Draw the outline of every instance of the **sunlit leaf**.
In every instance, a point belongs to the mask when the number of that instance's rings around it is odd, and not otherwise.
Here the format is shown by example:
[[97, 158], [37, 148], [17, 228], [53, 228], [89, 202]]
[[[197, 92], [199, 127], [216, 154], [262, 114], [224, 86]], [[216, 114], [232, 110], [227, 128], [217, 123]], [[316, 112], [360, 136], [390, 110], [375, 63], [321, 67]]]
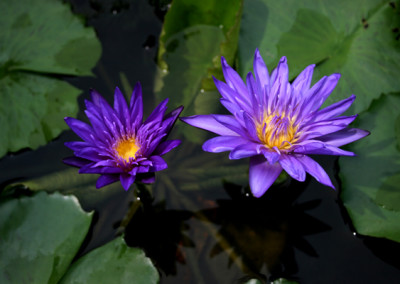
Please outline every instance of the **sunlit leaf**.
[[275, 66], [281, 56], [287, 56], [291, 79], [298, 75], [300, 71], [309, 64], [317, 64], [314, 76], [314, 81], [319, 80], [322, 76], [334, 73], [341, 73], [342, 77], [334, 93], [327, 99], [327, 104], [348, 97], [352, 94], [358, 95], [353, 109], [358, 112], [366, 109], [372, 100], [378, 98], [381, 93], [400, 91], [400, 64], [399, 33], [398, 29], [400, 5], [387, 1], [366, 0], [362, 1], [316, 1], [312, 0], [300, 1], [283, 1], [251, 0], [245, 2], [239, 44], [239, 51], [240, 69], [243, 74], [251, 70], [253, 53], [256, 47], [260, 48], [261, 53], [270, 69]]
[[73, 75], [91, 75], [91, 69], [100, 57], [101, 47], [92, 28], [85, 27], [81, 19], [72, 14], [69, 6], [59, 1], [40, 0], [30, 1], [16, 1], [6, 0], [0, 2], [0, 77], [0, 127], [4, 138], [0, 143], [0, 157], [8, 151], [16, 151], [27, 147], [34, 148], [44, 144], [58, 135], [66, 128], [63, 117], [76, 115], [77, 107], [76, 98], [80, 91], [57, 78], [54, 74]]
[[44, 144], [58, 135], [66, 128], [63, 116], [75, 115], [77, 108], [76, 99], [80, 91], [63, 81], [39, 75], [24, 73], [13, 73], [0, 79], [0, 128], [2, 131], [2, 138], [0, 141], [0, 156], [4, 155], [7, 151], [17, 151], [25, 147], [35, 148]]
[[82, 243], [88, 231], [92, 218], [92, 214], [85, 213], [81, 208], [76, 198], [69, 196], [63, 196], [57, 193], [49, 195], [43, 192], [30, 197], [24, 197], [16, 199], [4, 200], [0, 203], [0, 234], [1, 238], [0, 247], [0, 283], [57, 283], [67, 269]]
[[153, 265], [150, 259], [146, 257], [144, 253], [141, 249], [128, 247], [122, 236], [105, 245], [92, 251], [79, 259], [72, 265], [70, 269], [61, 281], [62, 284], [71, 283], [82, 283], [86, 284], [95, 283], [121, 283], [119, 284], [130, 283], [147, 284], [158, 283], [159, 277], [157, 270]]
[[346, 207], [358, 233], [400, 241], [400, 148], [398, 142], [398, 138], [400, 134], [399, 124], [400, 118], [400, 94], [383, 95], [383, 96], [373, 102], [370, 108], [359, 117], [357, 127], [367, 129], [371, 132], [371, 135], [358, 142], [350, 144], [348, 148], [356, 153], [356, 157], [340, 159], [340, 171], [343, 184], [341, 197]]
[[[181, 105], [185, 106], [184, 115], [189, 115], [214, 112], [220, 107], [219, 100], [220, 96], [216, 90], [211, 76], [221, 79], [222, 75], [221, 62], [221, 56], [226, 57], [227, 61], [232, 65], [236, 55], [241, 13], [242, 0], [230, 1], [226, 0], [222, 1], [210, 0], [200, 2], [185, 0], [178, 0], [173, 2], [171, 7], [165, 18], [162, 34], [160, 38], [160, 45], [158, 61], [161, 71], [162, 80], [158, 79], [156, 96], [160, 99], [169, 98], [171, 107], [175, 107]], [[198, 142], [202, 139], [193, 135], [190, 129], [183, 134], [192, 141]]]

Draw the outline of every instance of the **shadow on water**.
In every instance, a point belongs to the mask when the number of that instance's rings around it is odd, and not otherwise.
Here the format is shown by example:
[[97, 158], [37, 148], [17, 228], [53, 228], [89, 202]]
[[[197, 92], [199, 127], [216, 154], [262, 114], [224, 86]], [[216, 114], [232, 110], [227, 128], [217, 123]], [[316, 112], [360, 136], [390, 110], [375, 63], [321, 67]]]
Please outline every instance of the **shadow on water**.
[[305, 211], [314, 209], [319, 206], [322, 200], [314, 199], [298, 205], [296, 200], [306, 187], [306, 183], [288, 182], [277, 186], [272, 186], [264, 196], [260, 198], [252, 197], [249, 189], [225, 182], [224, 187], [231, 198], [230, 200], [217, 200], [219, 207], [202, 211], [198, 216], [206, 221], [212, 222], [221, 226], [216, 235], [217, 241], [210, 253], [211, 258], [227, 250], [232, 251], [229, 255], [229, 266], [237, 261], [244, 274], [263, 279], [278, 278], [285, 275], [292, 275], [299, 270], [293, 259], [294, 253], [293, 249], [297, 248], [309, 256], [318, 257], [317, 253], [313, 247], [303, 236], [307, 235], [316, 234], [330, 230], [330, 226], [309, 215]]

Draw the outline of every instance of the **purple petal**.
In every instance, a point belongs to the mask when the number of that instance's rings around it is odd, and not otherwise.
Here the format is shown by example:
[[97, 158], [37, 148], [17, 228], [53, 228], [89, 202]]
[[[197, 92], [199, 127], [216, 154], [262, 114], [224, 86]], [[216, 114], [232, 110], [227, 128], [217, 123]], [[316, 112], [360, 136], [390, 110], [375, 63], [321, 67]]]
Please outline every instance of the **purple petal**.
[[96, 174], [119, 174], [125, 172], [119, 167], [114, 167], [116, 166], [110, 167], [99, 167], [93, 168], [94, 164], [90, 163], [92, 164], [88, 164], [80, 168], [79, 173]]
[[113, 183], [119, 180], [119, 175], [111, 175], [107, 174], [105, 175], [101, 175], [98, 179], [96, 183], [96, 188], [100, 188], [112, 183]]
[[248, 136], [248, 134], [246, 130], [244, 130], [239, 122], [234, 116], [230, 115], [219, 115], [215, 114], [213, 115], [212, 115], [216, 121], [230, 129], [235, 132], [236, 135], [244, 136]]
[[238, 135], [238, 134], [228, 128], [220, 123], [216, 121], [213, 115], [193, 115], [195, 116], [187, 117], [181, 117], [180, 120], [192, 126], [203, 129], [209, 131], [210, 131], [219, 135], [233, 136]]
[[155, 108], [147, 119], [145, 123], [147, 124], [148, 123], [161, 121], [164, 116], [165, 112], [167, 108], [167, 104], [169, 100], [169, 98], [166, 98]]
[[272, 85], [271, 89], [271, 93], [275, 96], [279, 94], [285, 94], [286, 92], [285, 88], [286, 88], [288, 80], [289, 71], [287, 63], [287, 59], [284, 55], [280, 60], [274, 72], [273, 76], [271, 76], [271, 81], [270, 81]]
[[85, 141], [88, 142], [93, 143], [93, 131], [92, 127], [85, 123], [77, 119], [69, 117], [65, 117], [65, 121], [70, 128], [81, 138]]
[[352, 95], [348, 98], [333, 104], [321, 110], [316, 113], [313, 119], [316, 121], [318, 121], [330, 119], [345, 112], [351, 105], [354, 101], [356, 97], [355, 95]]
[[223, 73], [227, 84], [233, 89], [236, 90], [237, 94], [245, 101], [248, 101], [247, 96], [248, 94], [246, 86], [244, 83], [242, 79], [236, 71], [228, 65], [224, 57], [222, 57], [221, 60]]
[[94, 147], [86, 147], [82, 149], [75, 152], [74, 151], [75, 156], [89, 160], [97, 162], [103, 160], [104, 158], [100, 155], [99, 154], [99, 149], [98, 149]]
[[308, 142], [302, 145], [295, 145], [295, 147], [293, 151], [294, 153], [303, 154], [310, 154], [329, 155], [350, 156], [354, 156], [356, 155], [352, 152], [346, 151], [331, 145], [315, 140], [311, 141], [313, 142], [306, 141]]
[[[267, 87], [270, 83], [270, 79], [268, 70], [262, 58], [258, 49], [256, 49], [254, 57], [253, 66], [254, 71], [257, 85], [258, 85], [259, 91], [262, 90]], [[261, 92], [259, 92], [259, 102], [263, 104], [263, 97]]]
[[[150, 169], [150, 165], [142, 165], [138, 167], [137, 168], [137, 173], [148, 173]], [[150, 162], [149, 160], [148, 162], [152, 164], [151, 160]]]
[[243, 116], [243, 120], [244, 120], [247, 132], [251, 138], [255, 141], [259, 141], [261, 139], [259, 139], [256, 126], [252, 118], [246, 113], [244, 113]]
[[297, 158], [303, 166], [305, 170], [319, 182], [334, 189], [335, 189], [329, 177], [323, 168], [315, 161], [311, 158], [307, 156], [303, 156]]
[[136, 176], [124, 173], [120, 175], [120, 180], [123, 187], [126, 192], [128, 190], [135, 180]]
[[352, 115], [354, 116], [342, 117], [334, 118], [329, 120], [312, 123], [299, 130], [302, 132], [301, 137], [308, 139], [321, 136], [335, 132], [339, 131], [345, 128], [357, 118], [357, 115]]
[[303, 111], [303, 115], [314, 112], [319, 109], [337, 85], [338, 81], [340, 78], [340, 74], [333, 74], [323, 78], [313, 86], [310, 90], [306, 95], [307, 99], [304, 103], [305, 107]]
[[82, 141], [74, 141], [70, 142], [65, 142], [64, 145], [74, 151], [77, 151], [82, 149], [86, 147], [89, 147], [94, 146], [90, 143], [89, 143]]
[[241, 111], [241, 108], [236, 104], [226, 99], [222, 98], [221, 97], [220, 101], [223, 106], [230, 112], [234, 115], [235, 115]]
[[233, 149], [242, 144], [244, 144], [248, 142], [248, 140], [238, 136], [219, 136], [210, 139], [205, 142], [202, 147], [204, 151], [217, 153], [227, 151], [233, 150]]
[[229, 159], [238, 159], [245, 158], [257, 155], [259, 155], [261, 152], [260, 147], [261, 149], [262, 145], [256, 143], [250, 142], [245, 143], [247, 144], [243, 144], [238, 146], [233, 149], [229, 156]]
[[110, 118], [113, 117], [114, 111], [108, 103], [102, 96], [100, 96], [102, 95], [95, 90], [91, 90], [91, 95], [93, 104], [98, 107], [102, 115]]
[[292, 85], [294, 92], [294, 94], [299, 96], [303, 96], [305, 92], [309, 89], [311, 84], [313, 73], [315, 67], [315, 63], [311, 65], [307, 66], [296, 78], [293, 82]]
[[151, 172], [154, 172], [163, 170], [167, 168], [168, 168], [168, 166], [164, 159], [162, 157], [158, 156], [152, 156], [148, 159], [153, 162], [153, 164], [150, 169]]
[[94, 169], [96, 167], [117, 167], [116, 163], [114, 159], [109, 159], [107, 160], [103, 160], [98, 162], [93, 165]]
[[177, 119], [180, 114], [183, 110], [184, 106], [180, 106], [166, 115], [164, 118], [164, 123], [163, 121], [162, 125], [165, 129], [164, 131], [165, 133], [169, 133]]
[[239, 106], [239, 108], [249, 112], [251, 111], [249, 100], [247, 97], [247, 90], [245, 96], [238, 94], [238, 92], [225, 83], [221, 81], [220, 81], [213, 77], [214, 78], [214, 82], [219, 92], [223, 98]]
[[282, 170], [282, 168], [279, 163], [272, 164], [272, 165], [268, 163], [266, 159], [261, 155], [250, 157], [249, 175], [250, 187], [252, 192], [255, 197], [261, 197], [265, 193], [278, 177]]
[[246, 77], [246, 80], [248, 92], [253, 108], [254, 113], [258, 110], [259, 100], [260, 99], [258, 95], [257, 94], [257, 86], [254, 78], [252, 73], [250, 72], [249, 72]]
[[80, 158], [76, 157], [68, 157], [63, 159], [63, 162], [68, 165], [80, 168], [86, 165], [91, 162], [85, 159]]
[[137, 82], [132, 93], [131, 99], [130, 102], [130, 109], [131, 121], [134, 122], [135, 127], [142, 123], [143, 119], [143, 109], [142, 92], [141, 83]]
[[140, 178], [140, 182], [148, 184], [154, 183], [155, 181], [155, 175], [153, 175], [155, 174], [143, 177]]
[[167, 153], [171, 150], [180, 145], [182, 141], [178, 140], [169, 140], [163, 142], [158, 145], [154, 152], [155, 155], [161, 156]]
[[108, 139], [109, 141], [112, 139], [110, 135], [107, 130], [107, 128], [104, 123], [102, 118], [101, 120], [98, 115], [95, 115], [87, 110], [85, 110], [85, 113], [89, 120], [92, 125], [93, 130], [96, 136], [98, 141], [102, 141], [104, 144]]
[[366, 136], [370, 134], [370, 132], [361, 129], [353, 128], [345, 128], [343, 130], [323, 136], [316, 138], [319, 140], [329, 145], [339, 147], [343, 145], [348, 144], [355, 141], [365, 137]]
[[275, 163], [280, 159], [281, 155], [281, 153], [280, 152], [275, 150], [276, 149], [270, 149], [262, 148], [261, 151], [264, 156], [270, 164], [274, 164]]
[[306, 178], [306, 174], [304, 169], [302, 165], [298, 160], [297, 158], [292, 155], [282, 155], [279, 161], [280, 164], [285, 171], [293, 178], [299, 181], [303, 182]]
[[120, 120], [123, 124], [125, 127], [130, 126], [130, 115], [126, 100], [124, 96], [118, 87], [116, 87], [114, 95], [114, 108]]

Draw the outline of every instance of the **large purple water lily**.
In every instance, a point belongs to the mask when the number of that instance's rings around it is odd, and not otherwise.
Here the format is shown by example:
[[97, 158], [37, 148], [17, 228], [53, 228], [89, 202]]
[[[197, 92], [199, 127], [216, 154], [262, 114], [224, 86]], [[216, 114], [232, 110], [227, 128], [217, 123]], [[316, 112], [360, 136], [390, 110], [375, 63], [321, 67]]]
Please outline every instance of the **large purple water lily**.
[[132, 94], [129, 107], [119, 88], [115, 89], [113, 109], [100, 94], [93, 90], [91, 92], [92, 101], [85, 101], [86, 108], [85, 112], [91, 124], [90, 125], [71, 117], [64, 118], [66, 122], [73, 131], [83, 139], [83, 141], [66, 142], [65, 145], [74, 151], [74, 157], [64, 159], [65, 163], [80, 168], [79, 173], [101, 174], [95, 186], [99, 188], [119, 180], [126, 191], [135, 180], [147, 183], [155, 182], [155, 172], [168, 168], [167, 164], [161, 156], [165, 154], [180, 144], [180, 140], [165, 140], [183, 108], [182, 106], [165, 115], [168, 99], [161, 102], [143, 123], [142, 87], [137, 83]]
[[346, 128], [357, 116], [339, 116], [349, 108], [355, 99], [354, 95], [320, 110], [322, 105], [334, 89], [340, 77], [340, 73], [324, 77], [311, 87], [312, 76], [315, 65], [311, 65], [304, 69], [292, 83], [288, 82], [288, 67], [286, 58], [282, 57], [276, 69], [270, 74], [257, 48], [254, 59], [254, 75], [249, 72], [244, 83], [239, 75], [227, 63], [222, 57], [222, 68], [226, 83], [220, 81], [214, 78], [215, 84], [221, 95], [221, 104], [233, 115], [222, 115], [216, 114], [191, 116], [181, 119], [191, 125], [221, 135], [206, 141], [203, 145], [203, 151], [216, 152], [230, 151], [229, 159], [238, 159], [250, 157], [249, 175], [250, 187], [254, 196], [259, 197], [264, 194], [284, 169], [293, 178], [299, 181], [304, 181], [307, 172], [321, 183], [334, 188], [329, 177], [320, 165], [307, 155], [312, 154], [354, 156], [354, 153], [340, 149], [341, 146], [365, 137], [369, 132], [354, 128]]

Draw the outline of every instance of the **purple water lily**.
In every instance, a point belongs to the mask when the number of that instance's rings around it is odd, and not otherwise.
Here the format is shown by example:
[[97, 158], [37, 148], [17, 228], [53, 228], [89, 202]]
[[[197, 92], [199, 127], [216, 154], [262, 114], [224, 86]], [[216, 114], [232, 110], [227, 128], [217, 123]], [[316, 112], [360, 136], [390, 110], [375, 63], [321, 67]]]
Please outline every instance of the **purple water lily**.
[[259, 197], [263, 195], [278, 177], [282, 170], [286, 171], [291, 177], [299, 181], [304, 181], [307, 172], [321, 183], [334, 188], [329, 177], [320, 165], [307, 155], [312, 154], [354, 156], [354, 153], [340, 149], [341, 146], [365, 137], [369, 132], [354, 128], [346, 128], [357, 116], [338, 116], [349, 108], [355, 99], [355, 95], [322, 109], [319, 109], [334, 89], [340, 77], [340, 73], [324, 77], [311, 87], [312, 76], [315, 65], [311, 65], [305, 68], [292, 83], [288, 82], [288, 67], [286, 58], [282, 57], [276, 69], [270, 74], [257, 48], [254, 59], [254, 75], [249, 72], [244, 83], [239, 75], [227, 63], [222, 57], [222, 68], [226, 83], [220, 81], [214, 78], [216, 86], [222, 96], [221, 103], [232, 115], [221, 115], [217, 114], [203, 115], [197, 115], [180, 119], [191, 125], [221, 135], [206, 141], [203, 145], [203, 151], [216, 152], [230, 151], [229, 159], [238, 159], [250, 157], [249, 176], [250, 187], [254, 196]]
[[184, 107], [180, 107], [165, 115], [168, 99], [161, 102], [143, 123], [143, 115], [142, 90], [138, 82], [132, 93], [129, 108], [123, 95], [117, 86], [115, 90], [114, 99], [114, 108], [112, 108], [100, 94], [93, 90], [91, 92], [92, 101], [85, 101], [86, 108], [85, 112], [91, 124], [90, 125], [71, 117], [64, 118], [66, 122], [73, 131], [83, 139], [83, 141], [66, 142], [65, 145], [74, 151], [74, 157], [64, 159], [65, 163], [80, 168], [79, 173], [101, 174], [95, 186], [99, 188], [119, 180], [126, 191], [135, 180], [147, 183], [155, 182], [155, 172], [168, 168], [167, 164], [161, 156], [165, 154], [180, 144], [180, 140], [165, 140]]

